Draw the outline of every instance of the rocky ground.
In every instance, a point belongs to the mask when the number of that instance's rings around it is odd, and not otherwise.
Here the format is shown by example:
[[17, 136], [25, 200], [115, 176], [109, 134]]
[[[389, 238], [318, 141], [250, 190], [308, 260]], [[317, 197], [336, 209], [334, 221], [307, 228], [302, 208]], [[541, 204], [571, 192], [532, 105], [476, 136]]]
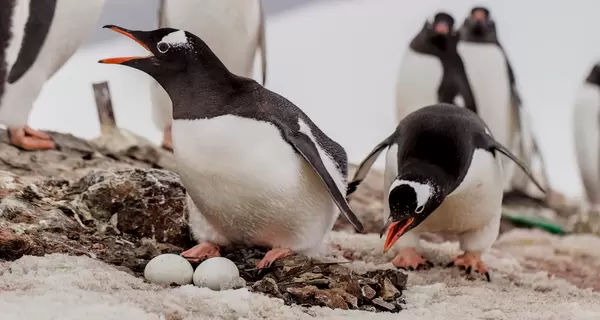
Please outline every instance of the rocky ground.
[[[0, 131], [0, 260], [13, 261], [25, 256], [40, 256], [57, 253], [89, 257], [103, 261], [137, 277], [141, 276], [146, 263], [160, 253], [179, 253], [193, 244], [186, 223], [185, 189], [176, 175], [172, 154], [130, 134], [108, 135], [94, 141], [85, 141], [69, 135], [51, 133], [59, 146], [57, 150], [26, 152], [7, 144], [8, 139], [5, 131]], [[286, 304], [327, 306], [333, 308], [399, 312], [404, 302], [402, 294], [407, 282], [406, 274], [397, 270], [374, 270], [358, 273], [340, 263], [322, 262], [295, 255], [276, 263], [272, 269], [258, 273], [253, 266], [263, 253], [260, 249], [243, 249], [226, 253], [240, 268], [249, 289], [283, 299]], [[600, 278], [596, 272], [600, 267], [600, 258], [584, 250], [575, 252], [559, 248], [560, 238], [548, 235], [533, 239], [523, 236], [497, 242], [495, 249], [523, 256], [520, 263], [526, 270], [547, 272], [550, 276], [563, 278], [578, 287], [600, 290]], [[525, 215], [543, 217], [571, 231], [586, 231], [600, 233], [600, 223], [594, 214], [577, 214], [576, 206], [563, 201], [549, 205], [542, 203], [515, 199], [506, 207]], [[374, 170], [351, 199], [351, 204], [363, 222], [368, 233], [379, 233], [381, 226], [381, 173]], [[358, 249], [341, 247], [344, 257], [354, 260], [365, 255]], [[335, 230], [353, 232], [342, 217], [335, 226]], [[515, 229], [515, 225], [505, 219], [502, 232]], [[539, 255], [525, 254], [523, 250], [538, 246]], [[435, 243], [441, 241], [432, 236], [429, 240]]]

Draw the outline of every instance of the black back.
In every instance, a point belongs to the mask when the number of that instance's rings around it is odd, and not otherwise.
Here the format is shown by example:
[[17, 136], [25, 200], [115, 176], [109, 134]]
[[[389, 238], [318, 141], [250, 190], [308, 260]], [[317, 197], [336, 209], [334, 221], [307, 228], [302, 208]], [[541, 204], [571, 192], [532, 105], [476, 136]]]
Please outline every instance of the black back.
[[[459, 36], [453, 30], [454, 20], [449, 14], [441, 12], [436, 14], [432, 22], [427, 21], [421, 30], [412, 40], [409, 46], [411, 50], [423, 54], [435, 56], [441, 61], [443, 69], [443, 74], [442, 81], [437, 90], [439, 102], [453, 103], [456, 96], [460, 94], [465, 102], [465, 107], [475, 112], [477, 109], [475, 101], [466, 73], [463, 62], [457, 51], [457, 44], [459, 40]], [[432, 24], [440, 21], [444, 21], [449, 24], [451, 31], [447, 36], [436, 35], [431, 28]]]
[[6, 53], [12, 34], [11, 32], [12, 16], [14, 9], [15, 4], [15, 0], [5, 0], [0, 7], [0, 77], [2, 77], [2, 81], [0, 81], [0, 97], [2, 97], [4, 93], [5, 87], [5, 80], [3, 80], [7, 78], [8, 73], [6, 61]]
[[586, 82], [597, 86], [600, 87], [600, 65], [596, 64], [590, 71], [585, 81]]
[[13, 83], [19, 80], [29, 69], [34, 63], [44, 43], [53, 20], [55, 12], [57, 0], [31, 0], [29, 10], [29, 16], [25, 26], [24, 38], [17, 58], [8, 75], [7, 82]]
[[468, 109], [448, 104], [437, 104], [422, 108], [410, 114], [399, 123], [395, 131], [390, 137], [390, 141], [398, 145], [398, 172], [410, 176], [413, 171], [415, 175], [422, 175], [423, 169], [428, 167], [435, 168], [428, 174], [433, 175], [441, 169], [437, 180], [448, 194], [460, 185], [468, 171], [475, 149], [484, 149], [489, 150], [495, 155], [490, 146], [489, 137], [486, 133], [487, 126], [475, 113]]

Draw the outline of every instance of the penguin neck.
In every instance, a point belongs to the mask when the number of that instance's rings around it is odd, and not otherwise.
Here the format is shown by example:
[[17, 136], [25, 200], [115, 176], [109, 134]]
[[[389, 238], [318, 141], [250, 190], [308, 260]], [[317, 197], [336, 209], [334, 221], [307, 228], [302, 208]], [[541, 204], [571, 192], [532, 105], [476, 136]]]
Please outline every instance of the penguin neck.
[[200, 47], [197, 51], [197, 59], [190, 62], [185, 71], [174, 75], [162, 74], [154, 77], [169, 95], [173, 106], [173, 119], [199, 119], [218, 115], [226, 111], [226, 106], [233, 96], [245, 92], [256, 90], [258, 84], [251, 79], [238, 76], [230, 72], [211, 50], [206, 47]]
[[457, 38], [455, 35], [441, 36], [438, 38], [431, 37], [429, 33], [425, 28], [410, 42], [410, 48], [415, 51], [421, 53], [435, 56], [440, 57], [444, 56], [447, 52], [451, 52], [456, 46], [457, 42]]

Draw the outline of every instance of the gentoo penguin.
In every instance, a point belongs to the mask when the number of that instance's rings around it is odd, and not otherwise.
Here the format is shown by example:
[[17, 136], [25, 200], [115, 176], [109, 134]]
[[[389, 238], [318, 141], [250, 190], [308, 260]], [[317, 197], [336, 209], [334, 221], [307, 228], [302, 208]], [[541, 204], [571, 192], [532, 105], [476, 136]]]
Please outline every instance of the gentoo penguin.
[[56, 145], [47, 134], [27, 126], [28, 119], [34, 103], [44, 84], [73, 54], [85, 38], [100, 16], [105, 0], [45, 0], [41, 1], [27, 0], [5, 0], [0, 7], [0, 72], [3, 80], [0, 84], [0, 124], [7, 125], [11, 144], [29, 150], [51, 149]]
[[402, 248], [392, 262], [397, 267], [418, 269], [426, 266], [426, 262], [418, 252], [420, 235], [425, 232], [446, 235], [453, 234], [458, 236], [463, 253], [453, 260], [454, 265], [485, 274], [489, 280], [488, 270], [481, 259], [481, 254], [493, 244], [498, 235], [501, 215], [501, 205], [503, 196], [501, 154], [515, 162], [536, 182], [529, 171], [510, 151], [495, 140], [485, 123], [477, 114], [465, 108], [443, 103], [439, 103], [419, 109], [405, 117], [398, 125], [395, 131], [375, 147], [360, 164], [348, 189], [350, 195], [363, 180], [381, 152], [387, 148], [387, 154], [384, 177], [384, 226], [381, 234], [388, 232], [384, 247], [384, 253], [398, 240]]
[[396, 87], [396, 112], [398, 121], [408, 114], [424, 106], [440, 102], [454, 103], [458, 94], [464, 102], [464, 106], [475, 111], [476, 107], [474, 101], [461, 59], [456, 50], [458, 35], [454, 27], [454, 18], [446, 12], [439, 12], [426, 21], [417, 35], [413, 38], [403, 56], [403, 60], [399, 69]]
[[277, 259], [293, 252], [309, 253], [318, 247], [331, 229], [341, 211], [360, 233], [364, 228], [346, 202], [347, 172], [347, 154], [341, 146], [329, 138], [295, 105], [280, 95], [268, 90], [252, 79], [232, 74], [203, 40], [189, 32], [172, 28], [163, 28], [151, 31], [134, 31], [115, 26], [104, 26], [134, 39], [152, 53], [146, 57], [129, 57], [105, 59], [101, 63], [125, 65], [142, 71], [153, 77], [166, 91], [173, 103], [172, 116], [174, 154], [182, 181], [198, 210], [191, 210], [189, 219], [192, 232], [199, 244], [181, 254], [193, 260], [219, 255], [219, 247], [229, 245], [254, 245], [272, 248], [258, 264], [259, 269], [268, 266]]
[[[532, 131], [530, 119], [526, 109], [522, 105], [522, 101], [517, 86], [516, 77], [507, 55], [497, 36], [497, 27], [487, 8], [478, 6], [471, 9], [470, 16], [466, 18], [464, 23], [459, 31], [460, 37], [458, 49], [463, 57], [469, 75], [475, 84], [474, 91], [475, 96], [485, 107], [494, 107], [486, 101], [509, 101], [505, 108], [489, 109], [482, 109], [480, 115], [503, 144], [510, 148], [514, 154], [528, 166], [532, 166], [534, 157], [538, 158], [542, 166], [542, 170], [545, 174], [543, 159]], [[505, 191], [512, 190], [527, 194], [532, 194], [527, 190], [532, 190], [530, 181], [522, 171], [512, 169], [515, 167], [511, 164], [506, 170]], [[501, 117], [495, 117], [499, 109], [505, 117], [504, 110], [508, 112], [508, 122], [503, 122]], [[502, 89], [502, 99], [498, 100], [493, 93], [495, 87]], [[491, 65], [491, 74], [479, 71], [482, 65]], [[506, 82], [508, 81], [508, 98], [504, 95]], [[503, 81], [501, 86], [496, 84], [497, 79]], [[549, 183], [544, 173], [544, 184]], [[502, 132], [506, 132], [506, 141], [502, 136]], [[499, 90], [495, 94], [501, 95]]]
[[[457, 48], [465, 67], [467, 76], [470, 82], [475, 101], [478, 108], [477, 113], [484, 120], [499, 143], [513, 150], [517, 139], [516, 134], [518, 127], [513, 105], [517, 102], [518, 97], [513, 94], [511, 82], [514, 83], [514, 75], [503, 49], [499, 44], [494, 20], [490, 16], [488, 9], [481, 7], [476, 7], [471, 10], [471, 15], [465, 19], [464, 23], [459, 30], [460, 39]], [[514, 165], [505, 159], [504, 164], [504, 189], [509, 191], [512, 176], [514, 171]]]
[[574, 114], [573, 121], [575, 150], [578, 165], [585, 192], [590, 205], [595, 210], [600, 210], [600, 101], [600, 63], [597, 63], [591, 70], [576, 94], [576, 99], [574, 107]]
[[[210, 47], [231, 72], [237, 75], [245, 77], [252, 77], [254, 69], [254, 59], [257, 49], [261, 51], [262, 85], [266, 82], [265, 22], [261, 0], [181, 0], [175, 1], [160, 0], [158, 14], [158, 28], [167, 27], [189, 31], [200, 36]], [[154, 124], [163, 131], [163, 147], [172, 150], [171, 125], [171, 113], [172, 105], [168, 95], [157, 82], [153, 82], [151, 90], [151, 95]]]

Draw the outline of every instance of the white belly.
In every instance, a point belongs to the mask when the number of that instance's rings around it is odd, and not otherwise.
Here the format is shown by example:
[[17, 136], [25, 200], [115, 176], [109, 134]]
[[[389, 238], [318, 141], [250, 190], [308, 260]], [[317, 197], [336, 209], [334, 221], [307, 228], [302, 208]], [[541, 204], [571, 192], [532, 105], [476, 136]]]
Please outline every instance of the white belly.
[[600, 164], [599, 160], [600, 138], [600, 132], [599, 128], [600, 122], [600, 88], [586, 83], [578, 90], [574, 110], [573, 127], [577, 161], [586, 193], [590, 202], [595, 205], [600, 205]]
[[[501, 206], [503, 192], [501, 183], [502, 179], [502, 171], [501, 160], [492, 156], [488, 151], [476, 150], [473, 155], [472, 162], [468, 172], [463, 181], [451, 194], [447, 195], [442, 205], [413, 230], [416, 234], [426, 232], [444, 234], [456, 234], [481, 229], [493, 219], [499, 219], [498, 213]], [[384, 189], [386, 193], [397, 174], [396, 156], [397, 146], [393, 145], [388, 151], [387, 157]], [[384, 197], [384, 216], [385, 222], [389, 214], [389, 207], [388, 198]]]
[[399, 70], [396, 88], [396, 109], [398, 122], [412, 112], [426, 106], [434, 104], [438, 102], [438, 90], [443, 78], [443, 67], [441, 61], [436, 57], [415, 52], [409, 48], [405, 53]]
[[[259, 45], [260, 0], [162, 0], [164, 4], [161, 18], [162, 23], [160, 27], [169, 27], [188, 31], [200, 37], [220, 59], [233, 74], [252, 78], [255, 54]], [[172, 120], [172, 107], [170, 99], [162, 87], [153, 81], [152, 94], [155, 125], [161, 129]]]
[[[465, 69], [474, 97], [479, 115], [489, 127], [495, 139], [512, 151], [515, 136], [518, 125], [511, 116], [511, 91], [505, 57], [499, 47], [493, 44], [475, 44], [464, 42], [459, 42], [457, 49], [463, 61]], [[505, 175], [503, 184], [508, 190], [510, 183], [510, 179], [515, 169], [515, 165], [507, 159], [502, 159]]]
[[474, 44], [463, 42], [458, 43], [458, 51], [463, 61], [468, 79], [477, 105], [478, 113], [489, 127], [496, 140], [505, 146], [510, 147], [509, 140], [511, 136], [509, 124], [510, 124], [510, 87], [506, 62], [501, 50], [496, 45], [490, 44]]
[[[5, 83], [5, 94], [1, 97], [0, 110], [0, 124], [18, 126], [26, 124], [33, 106], [45, 82], [72, 56], [96, 23], [102, 11], [105, 0], [59, 0], [57, 4], [56, 11], [46, 39], [36, 60], [28, 71], [16, 82], [12, 84]], [[24, 27], [27, 21], [29, 13], [29, 1], [19, 0], [15, 8], [14, 33], [7, 50], [7, 71], [11, 68], [18, 56], [24, 34]]]
[[304, 159], [296, 153], [290, 145], [282, 139], [277, 128], [272, 124], [229, 115], [214, 118], [190, 121], [177, 119], [173, 123], [173, 135], [174, 149], [182, 181], [200, 211], [211, 226], [231, 242], [274, 247], [280, 246], [299, 251], [316, 247], [330, 230], [339, 212], [321, 180]]

